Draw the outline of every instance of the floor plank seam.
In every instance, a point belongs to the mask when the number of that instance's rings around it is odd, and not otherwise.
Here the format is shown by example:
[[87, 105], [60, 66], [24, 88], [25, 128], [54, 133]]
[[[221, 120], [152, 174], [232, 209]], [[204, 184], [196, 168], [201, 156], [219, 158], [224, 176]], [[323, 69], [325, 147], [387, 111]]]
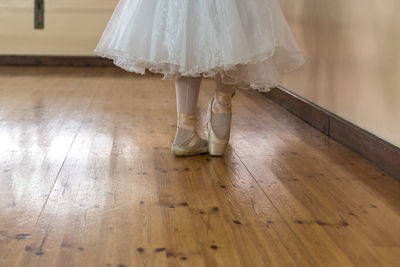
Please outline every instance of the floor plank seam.
[[88, 106], [82, 119], [82, 121], [77, 130], [69, 148], [63, 161], [59, 169], [53, 184], [45, 201], [37, 219], [35, 223], [36, 224], [37, 224], [41, 217], [44, 209], [47, 204], [49, 198], [57, 181], [67, 159], [72, 147], [81, 128], [85, 121], [85, 119], [87, 112], [93, 103], [95, 98], [97, 94], [97, 91], [96, 91], [93, 96], [93, 97]]

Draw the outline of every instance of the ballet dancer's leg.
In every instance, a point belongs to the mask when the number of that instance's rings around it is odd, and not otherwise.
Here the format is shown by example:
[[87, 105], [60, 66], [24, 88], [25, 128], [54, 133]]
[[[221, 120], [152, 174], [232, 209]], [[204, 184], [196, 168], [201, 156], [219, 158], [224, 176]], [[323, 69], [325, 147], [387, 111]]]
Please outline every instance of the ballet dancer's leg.
[[177, 78], [175, 82], [176, 90], [177, 118], [177, 128], [175, 137], [171, 148], [173, 153], [177, 156], [186, 156], [199, 154], [207, 152], [207, 141], [200, 138], [196, 131], [197, 120], [195, 115], [201, 82], [201, 77], [183, 77]]
[[189, 115], [194, 114], [196, 111], [197, 104], [199, 93], [201, 82], [201, 77], [187, 77], [183, 76], [175, 80], [176, 92], [177, 112]]
[[222, 83], [221, 73], [215, 77], [216, 86], [215, 99], [216, 99], [213, 103], [213, 110], [220, 110], [219, 115], [213, 116], [211, 121], [214, 132], [216, 133], [218, 137], [223, 139], [227, 137], [230, 132], [232, 112], [231, 111], [231, 101], [232, 95], [236, 87], [230, 85]]
[[222, 74], [221, 72], [215, 76], [216, 88], [216, 92], [229, 93], [231, 96], [236, 88], [232, 85], [224, 84], [222, 81]]

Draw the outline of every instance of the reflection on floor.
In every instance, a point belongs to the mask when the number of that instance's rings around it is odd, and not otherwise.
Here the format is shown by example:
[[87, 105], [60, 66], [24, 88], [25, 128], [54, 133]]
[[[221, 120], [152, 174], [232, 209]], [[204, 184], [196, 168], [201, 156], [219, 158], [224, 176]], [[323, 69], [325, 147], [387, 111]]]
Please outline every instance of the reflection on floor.
[[[230, 146], [222, 158], [205, 155], [185, 158], [174, 158], [169, 150], [175, 132], [176, 116], [173, 81], [161, 81], [160, 76], [137, 76], [115, 68], [98, 68], [0, 67], [0, 266], [275, 266], [400, 266], [400, 183], [357, 155], [319, 132], [255, 91], [239, 91], [233, 101], [234, 113]], [[201, 122], [205, 125], [205, 110], [214, 88], [213, 80], [205, 80], [202, 85], [199, 107]]]

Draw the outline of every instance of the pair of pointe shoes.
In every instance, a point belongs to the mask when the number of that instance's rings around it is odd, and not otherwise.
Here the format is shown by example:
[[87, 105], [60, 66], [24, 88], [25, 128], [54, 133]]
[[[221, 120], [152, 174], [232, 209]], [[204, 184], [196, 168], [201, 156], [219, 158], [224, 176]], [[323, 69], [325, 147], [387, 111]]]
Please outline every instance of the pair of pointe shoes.
[[[176, 156], [188, 156], [208, 153], [213, 156], [222, 156], [228, 144], [230, 137], [231, 120], [232, 116], [231, 105], [231, 98], [235, 95], [236, 91], [232, 93], [215, 92], [215, 94], [209, 103], [207, 114], [208, 141], [200, 138], [196, 132], [195, 128], [197, 121], [194, 115], [178, 114], [177, 122], [177, 127], [192, 132], [192, 134], [177, 144], [172, 144], [171, 149], [172, 153]], [[218, 124], [218, 128], [214, 126]], [[225, 125], [221, 125], [222, 122]], [[226, 105], [222, 103], [227, 103]]]

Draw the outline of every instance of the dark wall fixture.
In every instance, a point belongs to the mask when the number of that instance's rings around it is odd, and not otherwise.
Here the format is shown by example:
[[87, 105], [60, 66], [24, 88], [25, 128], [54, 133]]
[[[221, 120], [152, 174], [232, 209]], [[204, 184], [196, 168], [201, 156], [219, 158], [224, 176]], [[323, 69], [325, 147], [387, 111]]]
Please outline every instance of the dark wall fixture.
[[34, 5], [34, 28], [37, 29], [44, 29], [44, 0], [35, 0]]

